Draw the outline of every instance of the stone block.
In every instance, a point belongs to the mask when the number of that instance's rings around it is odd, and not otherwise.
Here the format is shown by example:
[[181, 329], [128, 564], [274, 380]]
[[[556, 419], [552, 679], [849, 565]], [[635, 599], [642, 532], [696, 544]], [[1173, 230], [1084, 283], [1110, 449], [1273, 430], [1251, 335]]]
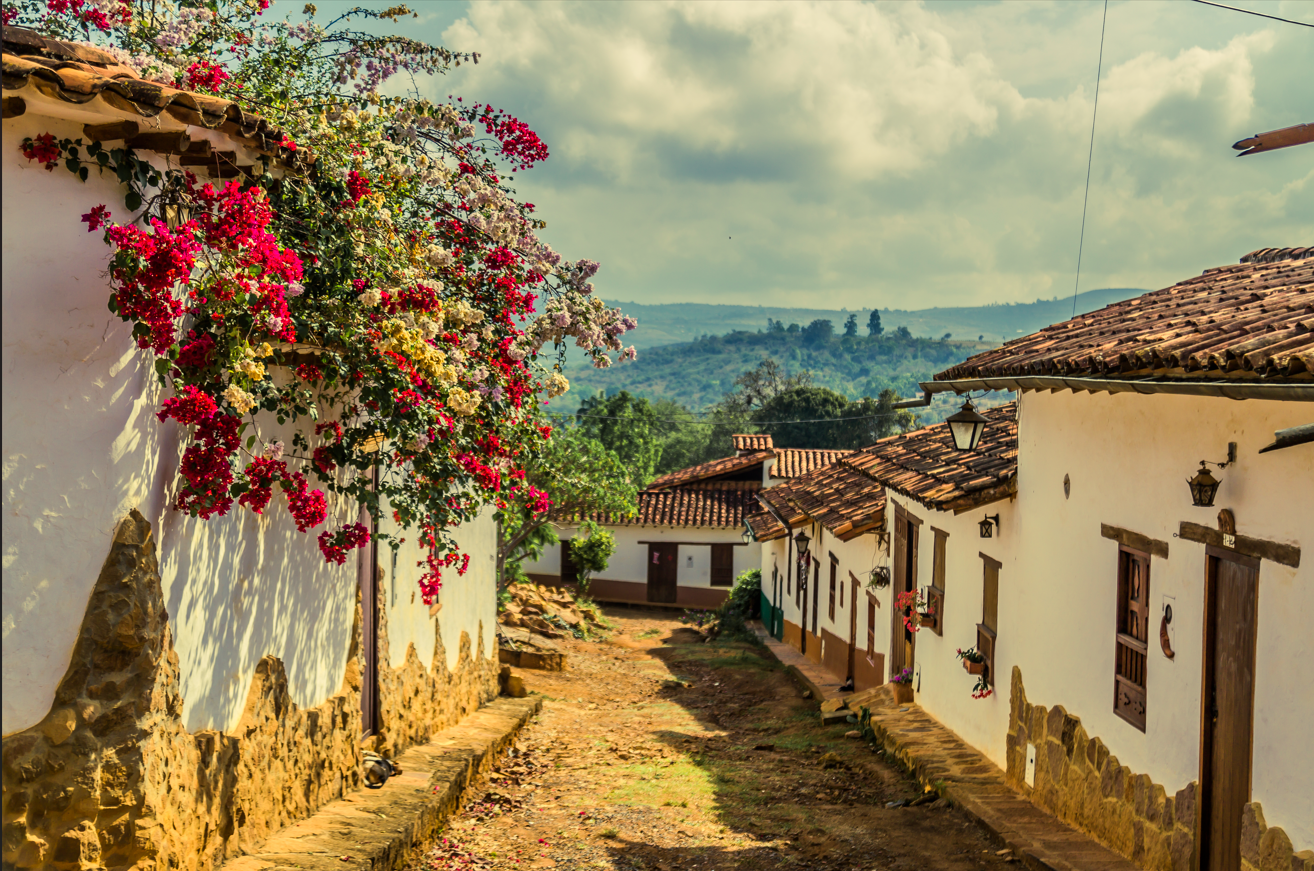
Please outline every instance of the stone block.
[[1115, 797], [1115, 776], [1119, 766], [1115, 757], [1106, 757], [1100, 771], [1101, 785], [1101, 795], [1106, 798], [1111, 798]]
[[1171, 833], [1175, 826], [1176, 816], [1175, 797], [1167, 796], [1164, 801], [1161, 819], [1161, 827], [1165, 833]]
[[1314, 871], [1314, 850], [1303, 850], [1294, 854], [1292, 860], [1292, 871]]
[[1100, 738], [1091, 738], [1087, 746], [1087, 759], [1091, 769], [1097, 773], [1102, 772], [1104, 764], [1110, 754]]
[[1148, 775], [1140, 774], [1132, 777], [1132, 798], [1134, 811], [1138, 817], [1144, 818], [1147, 814], [1148, 805], [1152, 783]]
[[1151, 783], [1149, 797], [1147, 803], [1146, 811], [1144, 815], [1147, 821], [1156, 827], [1161, 827], [1166, 800], [1166, 793], [1162, 786]]
[[1260, 843], [1267, 829], [1261, 805], [1257, 802], [1251, 802], [1244, 806], [1241, 833], [1241, 857], [1257, 869], [1261, 864], [1260, 853]]
[[1061, 742], [1064, 730], [1064, 725], [1067, 718], [1067, 714], [1065, 708], [1061, 705], [1057, 705], [1050, 709], [1046, 717], [1046, 722], [1045, 726], [1047, 738]]
[[1197, 782], [1192, 782], [1177, 792], [1175, 799], [1175, 811], [1178, 827], [1184, 827], [1193, 833], [1196, 828], [1196, 822], [1195, 803], [1197, 786]]
[[1047, 781], [1056, 787], [1062, 785], [1065, 779], [1066, 755], [1061, 744], [1051, 739], [1044, 744], [1045, 770]]
[[1040, 744], [1045, 740], [1046, 734], [1045, 730], [1048, 712], [1044, 706], [1037, 705], [1032, 708], [1028, 721], [1028, 727], [1031, 737], [1030, 742]]
[[1083, 771], [1089, 768], [1088, 759], [1088, 747], [1090, 739], [1079, 720], [1074, 731], [1071, 746], [1067, 747], [1069, 759], [1074, 766]]
[[1269, 827], [1260, 840], [1260, 858], [1259, 867], [1260, 871], [1290, 871], [1294, 852], [1291, 840], [1280, 827]]

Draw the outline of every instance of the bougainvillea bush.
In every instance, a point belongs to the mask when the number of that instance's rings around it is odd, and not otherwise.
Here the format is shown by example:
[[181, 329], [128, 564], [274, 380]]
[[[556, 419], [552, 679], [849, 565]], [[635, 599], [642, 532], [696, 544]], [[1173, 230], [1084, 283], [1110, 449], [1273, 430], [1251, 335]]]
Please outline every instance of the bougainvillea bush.
[[[358, 29], [412, 14], [402, 6], [378, 12], [356, 9], [322, 25], [313, 4], [279, 22], [263, 0], [127, 3], [116, 0], [31, 0], [5, 6], [5, 22], [102, 47], [144, 78], [236, 100], [286, 133], [247, 177], [207, 184], [173, 163], [163, 168], [126, 148], [42, 135], [20, 143], [26, 157], [47, 168], [116, 175], [124, 189], [124, 204], [89, 203], [83, 222], [112, 248], [110, 309], [127, 322], [168, 390], [157, 416], [188, 431], [174, 506], [204, 520], [240, 509], [262, 513], [284, 505], [302, 533], [315, 534], [326, 560], [341, 563], [370, 537], [363, 523], [329, 528], [326, 489], [361, 505], [377, 518], [381, 505], [427, 549], [421, 586], [426, 603], [437, 593], [444, 567], [465, 568], [446, 531], [492, 502], [504, 514], [547, 511], [549, 497], [526, 483], [524, 469], [551, 436], [540, 410], [544, 399], [567, 389], [559, 358], [571, 339], [600, 365], [634, 354], [619, 339], [636, 324], [593, 295], [594, 261], [564, 259], [536, 237], [535, 207], [516, 198], [509, 176], [547, 159], [547, 147], [525, 123], [486, 104], [430, 102], [389, 83], [417, 81], [478, 57]], [[289, 444], [271, 439], [272, 421], [296, 430]]]

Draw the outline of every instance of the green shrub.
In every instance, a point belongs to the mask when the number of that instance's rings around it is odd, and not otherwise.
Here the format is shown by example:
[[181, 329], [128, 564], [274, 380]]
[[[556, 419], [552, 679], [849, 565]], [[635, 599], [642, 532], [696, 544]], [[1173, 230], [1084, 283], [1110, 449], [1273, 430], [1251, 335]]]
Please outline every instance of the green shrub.
[[747, 626], [747, 621], [760, 618], [761, 586], [761, 569], [751, 569], [742, 573], [737, 577], [728, 597], [716, 611], [717, 627], [717, 634], [726, 636], [732, 639], [756, 641], [758, 636]]

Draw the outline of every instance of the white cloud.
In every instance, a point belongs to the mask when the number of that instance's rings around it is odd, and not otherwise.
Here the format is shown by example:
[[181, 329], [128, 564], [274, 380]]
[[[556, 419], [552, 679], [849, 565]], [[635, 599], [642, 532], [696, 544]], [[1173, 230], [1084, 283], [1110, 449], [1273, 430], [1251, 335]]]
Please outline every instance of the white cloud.
[[[434, 88], [498, 104], [536, 126], [553, 152], [548, 164], [516, 179], [549, 221], [548, 237], [563, 254], [601, 259], [600, 288], [614, 298], [915, 307], [1036, 298], [1070, 292], [1085, 173], [1100, 20], [1096, 4], [920, 4], [643, 2], [571, 3], [475, 3], [441, 35], [448, 48], [481, 51], [480, 65], [463, 68]], [[1297, 195], [1312, 177], [1307, 165], [1274, 155], [1237, 162], [1226, 145], [1246, 134], [1308, 119], [1282, 116], [1300, 77], [1276, 90], [1263, 85], [1310, 61], [1301, 41], [1242, 16], [1203, 17], [1179, 3], [1110, 4], [1082, 286], [1160, 286], [1267, 244], [1293, 244], [1314, 234], [1314, 220]]]

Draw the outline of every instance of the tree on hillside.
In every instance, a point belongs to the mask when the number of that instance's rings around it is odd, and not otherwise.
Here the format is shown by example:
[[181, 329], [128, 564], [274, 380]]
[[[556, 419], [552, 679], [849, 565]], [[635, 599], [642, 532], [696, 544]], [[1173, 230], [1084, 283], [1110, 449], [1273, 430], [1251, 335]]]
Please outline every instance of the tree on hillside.
[[785, 332], [785, 326], [783, 321], [768, 318], [768, 323], [767, 332], [771, 334], [781, 334]]
[[634, 396], [623, 390], [611, 396], [595, 395], [584, 400], [576, 414], [577, 423], [585, 436], [595, 440], [615, 454], [630, 472], [632, 480], [639, 487], [645, 486], [652, 478], [661, 454], [663, 429], [656, 413], [647, 399]]
[[834, 327], [833, 322], [827, 319], [816, 319], [803, 329], [802, 337], [805, 343], [810, 346], [816, 346], [824, 344], [834, 336]]
[[870, 445], [882, 438], [915, 429], [919, 420], [913, 412], [892, 408], [900, 399], [898, 392], [888, 388], [881, 391], [878, 399], [867, 397], [848, 403], [840, 416], [846, 420], [836, 427], [835, 444], [837, 448], [856, 450]]
[[895, 331], [895, 336], [901, 339], [911, 339], [912, 336], [907, 326], [901, 325]]
[[[541, 556], [545, 547], [556, 542], [556, 537], [549, 523], [550, 517], [571, 517], [599, 513], [628, 516], [637, 512], [637, 491], [626, 466], [616, 455], [576, 426], [562, 426], [554, 429], [544, 445], [526, 462], [524, 483], [506, 491], [496, 518], [498, 522], [497, 577], [501, 586], [522, 575], [521, 565], [524, 560]], [[546, 493], [551, 501], [550, 511], [536, 496], [535, 489]]]
[[870, 336], [880, 336], [883, 332], [883, 328], [880, 315], [878, 310], [873, 310], [870, 315], [868, 321], [868, 330]]
[[770, 432], [777, 447], [814, 448], [835, 448], [843, 434], [837, 421], [849, 403], [846, 397], [824, 387], [799, 386], [777, 394], [752, 416], [763, 432]]
[[845, 322], [844, 331], [843, 335], [846, 337], [853, 337], [857, 336], [857, 315], [850, 313]]
[[800, 328], [799, 324], [795, 323], [791, 323], [786, 330], [787, 334], [796, 335], [800, 332]]
[[766, 357], [754, 368], [744, 372], [735, 378], [733, 391], [725, 395], [720, 404], [729, 409], [740, 409], [747, 411], [761, 409], [768, 402], [781, 393], [794, 388], [810, 386], [813, 380], [812, 373], [805, 370], [791, 376], [772, 358]]

